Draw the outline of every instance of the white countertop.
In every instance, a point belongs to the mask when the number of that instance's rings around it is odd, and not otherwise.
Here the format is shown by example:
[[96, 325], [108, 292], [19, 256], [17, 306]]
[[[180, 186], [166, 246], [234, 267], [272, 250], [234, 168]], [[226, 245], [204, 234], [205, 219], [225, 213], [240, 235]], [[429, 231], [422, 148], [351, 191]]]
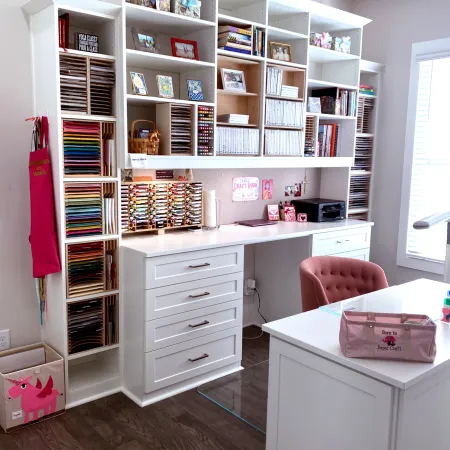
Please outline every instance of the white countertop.
[[[405, 389], [428, 377], [437, 371], [450, 365], [450, 325], [437, 320], [437, 355], [434, 363], [422, 363], [366, 359], [346, 358], [340, 350], [339, 341], [340, 317], [338, 313], [318, 309], [309, 312], [293, 316], [263, 325], [263, 329], [273, 336], [359, 372], [401, 389]], [[356, 309], [364, 311], [373, 310], [388, 312], [404, 312], [412, 314], [424, 313], [431, 316], [438, 317], [446, 294], [450, 287], [446, 284], [423, 279], [402, 285], [396, 286], [359, 297], [360, 307], [356, 307], [358, 302], [351, 302]], [[375, 308], [370, 306], [378, 304]]]
[[372, 226], [372, 222], [347, 219], [342, 221], [319, 223], [280, 222], [274, 225], [252, 228], [239, 225], [226, 225], [217, 230], [212, 230], [169, 232], [162, 236], [150, 235], [124, 238], [121, 246], [140, 252], [146, 257], [153, 257], [165, 255], [233, 245], [244, 245], [309, 236], [316, 233], [320, 233]]

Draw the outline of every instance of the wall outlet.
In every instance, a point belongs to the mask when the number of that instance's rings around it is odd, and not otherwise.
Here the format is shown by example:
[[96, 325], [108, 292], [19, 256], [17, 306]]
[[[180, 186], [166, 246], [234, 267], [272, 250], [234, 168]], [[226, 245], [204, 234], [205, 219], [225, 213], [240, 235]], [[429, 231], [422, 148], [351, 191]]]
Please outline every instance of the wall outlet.
[[244, 295], [251, 296], [249, 295], [253, 295], [253, 293], [256, 287], [256, 281], [253, 279], [246, 279], [244, 282]]
[[4, 331], [0, 331], [0, 351], [2, 351], [10, 349], [10, 330], [2, 330]]

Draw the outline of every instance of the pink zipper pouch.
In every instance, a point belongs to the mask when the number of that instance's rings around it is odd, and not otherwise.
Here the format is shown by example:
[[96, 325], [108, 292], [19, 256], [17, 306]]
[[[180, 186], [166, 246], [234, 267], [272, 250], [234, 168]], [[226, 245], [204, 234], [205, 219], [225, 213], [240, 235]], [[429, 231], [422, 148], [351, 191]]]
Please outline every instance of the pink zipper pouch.
[[427, 315], [416, 315], [349, 311], [344, 311], [341, 318], [339, 339], [341, 349], [346, 357], [357, 358], [366, 358], [424, 362], [433, 362], [436, 355], [436, 325]]

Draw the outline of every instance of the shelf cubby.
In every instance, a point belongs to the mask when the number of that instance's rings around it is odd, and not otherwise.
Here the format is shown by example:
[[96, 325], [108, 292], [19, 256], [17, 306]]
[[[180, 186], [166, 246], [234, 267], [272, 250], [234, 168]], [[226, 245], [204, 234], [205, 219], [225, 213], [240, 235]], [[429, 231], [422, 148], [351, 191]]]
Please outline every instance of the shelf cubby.
[[266, 53], [268, 61], [276, 63], [277, 62], [282, 64], [286, 61], [277, 61], [273, 56], [270, 50], [270, 43], [272, 42], [286, 44], [291, 46], [291, 63], [306, 66], [308, 59], [308, 39], [301, 35], [296, 36], [294, 33], [283, 32], [278, 29], [272, 28], [268, 28], [266, 37], [267, 49]]
[[255, 0], [219, 0], [219, 20], [221, 15], [235, 17], [252, 23], [261, 24], [266, 24], [266, 10], [267, 6], [265, 0], [261, 1]]
[[268, 11], [268, 23], [270, 27], [276, 28], [282, 31], [290, 32], [305, 36], [309, 41], [309, 14], [306, 12], [301, 12], [297, 8], [277, 2], [269, 0]]
[[298, 97], [294, 98], [284, 97], [270, 94], [265, 96], [268, 98], [275, 98], [284, 99], [288, 101], [304, 101], [305, 99], [306, 86], [305, 69], [287, 66], [282, 63], [270, 61], [267, 64], [267, 68], [273, 67], [282, 71], [282, 78], [281, 83], [282, 85], [293, 86], [298, 88]]
[[322, 52], [329, 52], [333, 54], [344, 55], [343, 53], [336, 52], [332, 50], [321, 49], [316, 47], [310, 46], [309, 55], [308, 75], [310, 79], [327, 84], [336, 85], [345, 85], [357, 89], [359, 81], [359, 61], [356, 59], [345, 59], [327, 60], [313, 59], [311, 58], [317, 51]]

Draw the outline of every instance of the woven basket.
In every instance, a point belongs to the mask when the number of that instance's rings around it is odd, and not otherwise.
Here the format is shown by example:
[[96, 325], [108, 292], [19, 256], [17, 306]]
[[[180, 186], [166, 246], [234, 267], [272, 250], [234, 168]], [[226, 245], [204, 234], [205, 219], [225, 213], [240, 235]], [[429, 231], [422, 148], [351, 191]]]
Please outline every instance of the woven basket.
[[[160, 134], [155, 125], [154, 122], [147, 120], [137, 120], [132, 122], [131, 131], [131, 137], [129, 138], [129, 142], [128, 149], [129, 153], [135, 153], [151, 155], [157, 155], [159, 148], [159, 138]], [[148, 138], [135, 138], [135, 127], [137, 123], [141, 123], [143, 122], [152, 124], [153, 131], [150, 133]]]

